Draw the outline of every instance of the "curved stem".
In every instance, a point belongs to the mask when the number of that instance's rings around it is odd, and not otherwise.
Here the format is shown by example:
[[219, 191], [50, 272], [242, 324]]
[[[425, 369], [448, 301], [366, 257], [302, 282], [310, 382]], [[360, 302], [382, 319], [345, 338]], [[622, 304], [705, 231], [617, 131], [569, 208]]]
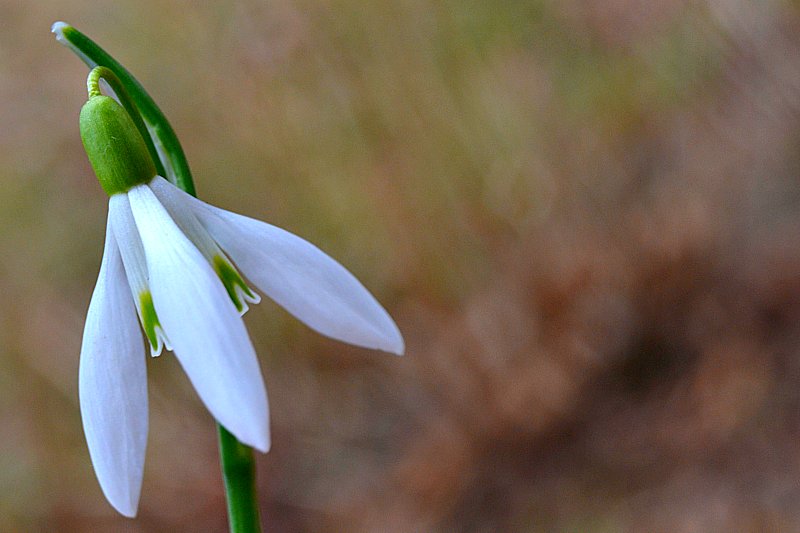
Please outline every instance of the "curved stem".
[[[89, 87], [90, 94], [95, 89], [99, 94], [99, 78], [106, 79], [117, 94], [142, 134], [157, 168], [162, 175], [184, 191], [196, 197], [196, 191], [186, 157], [174, 131], [164, 115], [139, 82], [118, 62], [90, 39], [74, 28], [63, 23], [57, 23], [52, 27], [57, 39], [80, 57], [92, 70], [90, 77], [95, 85]], [[225, 485], [231, 533], [253, 533], [261, 531], [256, 495], [255, 474], [255, 463], [252, 448], [242, 444], [222, 426], [218, 424], [219, 443], [222, 469]]]

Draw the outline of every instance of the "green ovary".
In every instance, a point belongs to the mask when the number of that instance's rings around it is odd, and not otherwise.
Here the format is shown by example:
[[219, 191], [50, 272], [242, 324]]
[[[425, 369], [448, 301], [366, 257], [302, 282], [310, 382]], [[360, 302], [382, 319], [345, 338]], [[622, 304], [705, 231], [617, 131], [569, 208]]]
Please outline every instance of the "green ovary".
[[144, 141], [127, 112], [112, 98], [100, 95], [91, 97], [82, 108], [79, 121], [81, 137], [89, 160], [102, 187], [109, 196], [126, 192], [137, 185], [149, 183], [157, 174]]
[[228, 294], [239, 312], [242, 312], [245, 307], [245, 303], [240, 300], [240, 293], [237, 289], [237, 287], [247, 296], [254, 299], [255, 295], [232, 265], [223, 257], [216, 255], [213, 258], [213, 267], [215, 271], [225, 287]]

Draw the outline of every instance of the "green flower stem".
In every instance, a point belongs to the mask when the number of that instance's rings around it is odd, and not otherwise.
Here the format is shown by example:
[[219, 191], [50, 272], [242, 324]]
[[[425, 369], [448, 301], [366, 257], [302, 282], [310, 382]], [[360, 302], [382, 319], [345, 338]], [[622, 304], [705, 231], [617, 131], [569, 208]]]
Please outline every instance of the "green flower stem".
[[229, 512], [229, 527], [231, 532], [255, 532], [260, 531], [260, 519], [256, 496], [255, 465], [252, 448], [242, 444], [230, 433], [223, 426], [218, 424], [218, 430], [221, 455], [222, 470], [226, 488], [227, 503]]
[[[96, 84], [101, 77], [107, 81], [118, 95], [137, 126], [143, 122], [146, 129], [142, 133], [157, 169], [162, 175], [184, 191], [196, 197], [196, 193], [190, 170], [182, 148], [171, 126], [161, 111], [139, 82], [118, 62], [89, 38], [71, 26], [61, 25], [57, 32], [59, 40], [76, 54], [92, 69], [96, 67], [107, 67], [97, 71]], [[261, 531], [256, 494], [254, 453], [251, 448], [241, 443], [222, 426], [218, 424], [219, 443], [222, 471], [225, 484], [231, 533], [252, 533]], [[125, 101], [132, 104], [132, 108], [126, 106]]]

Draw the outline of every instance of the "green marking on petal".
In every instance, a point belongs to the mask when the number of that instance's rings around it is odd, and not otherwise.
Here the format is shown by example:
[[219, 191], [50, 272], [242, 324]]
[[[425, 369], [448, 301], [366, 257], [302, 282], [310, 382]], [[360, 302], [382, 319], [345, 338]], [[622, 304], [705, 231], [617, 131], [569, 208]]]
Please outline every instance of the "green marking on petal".
[[161, 327], [153, 304], [152, 296], [149, 290], [142, 291], [139, 298], [142, 318], [143, 328], [153, 350], [154, 351], [158, 349], [158, 339], [156, 331], [156, 327]]
[[245, 309], [245, 302], [241, 301], [240, 294], [243, 294], [252, 299], [256, 298], [254, 294], [233, 266], [222, 256], [216, 255], [213, 258], [213, 268], [222, 282], [235, 306], [240, 313]]

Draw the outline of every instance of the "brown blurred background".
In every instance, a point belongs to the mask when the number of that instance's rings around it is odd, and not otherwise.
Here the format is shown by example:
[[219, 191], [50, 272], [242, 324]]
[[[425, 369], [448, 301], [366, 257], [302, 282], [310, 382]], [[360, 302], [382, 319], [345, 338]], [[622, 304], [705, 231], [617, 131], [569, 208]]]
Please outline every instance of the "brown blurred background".
[[83, 321], [101, 257], [107, 203], [82, 150], [77, 127], [87, 68], [48, 33], [51, 22], [64, 19], [92, 37], [130, 68], [160, 104], [183, 141], [202, 199], [280, 225], [318, 244], [361, 278], [396, 319], [408, 343], [404, 359], [354, 348], [317, 336], [267, 300], [245, 316], [267, 381], [272, 412], [273, 450], [257, 459], [264, 528], [278, 532], [590, 532], [799, 531], [800, 517], [800, 3], [789, 0], [672, 0], [301, 2], [80, 1], [0, 2], [0, 428], [0, 531], [226, 531], [214, 425], [171, 354], [149, 362], [151, 429], [139, 517], [133, 521], [117, 516], [101, 495], [85, 448], [77, 402], [77, 365]]

